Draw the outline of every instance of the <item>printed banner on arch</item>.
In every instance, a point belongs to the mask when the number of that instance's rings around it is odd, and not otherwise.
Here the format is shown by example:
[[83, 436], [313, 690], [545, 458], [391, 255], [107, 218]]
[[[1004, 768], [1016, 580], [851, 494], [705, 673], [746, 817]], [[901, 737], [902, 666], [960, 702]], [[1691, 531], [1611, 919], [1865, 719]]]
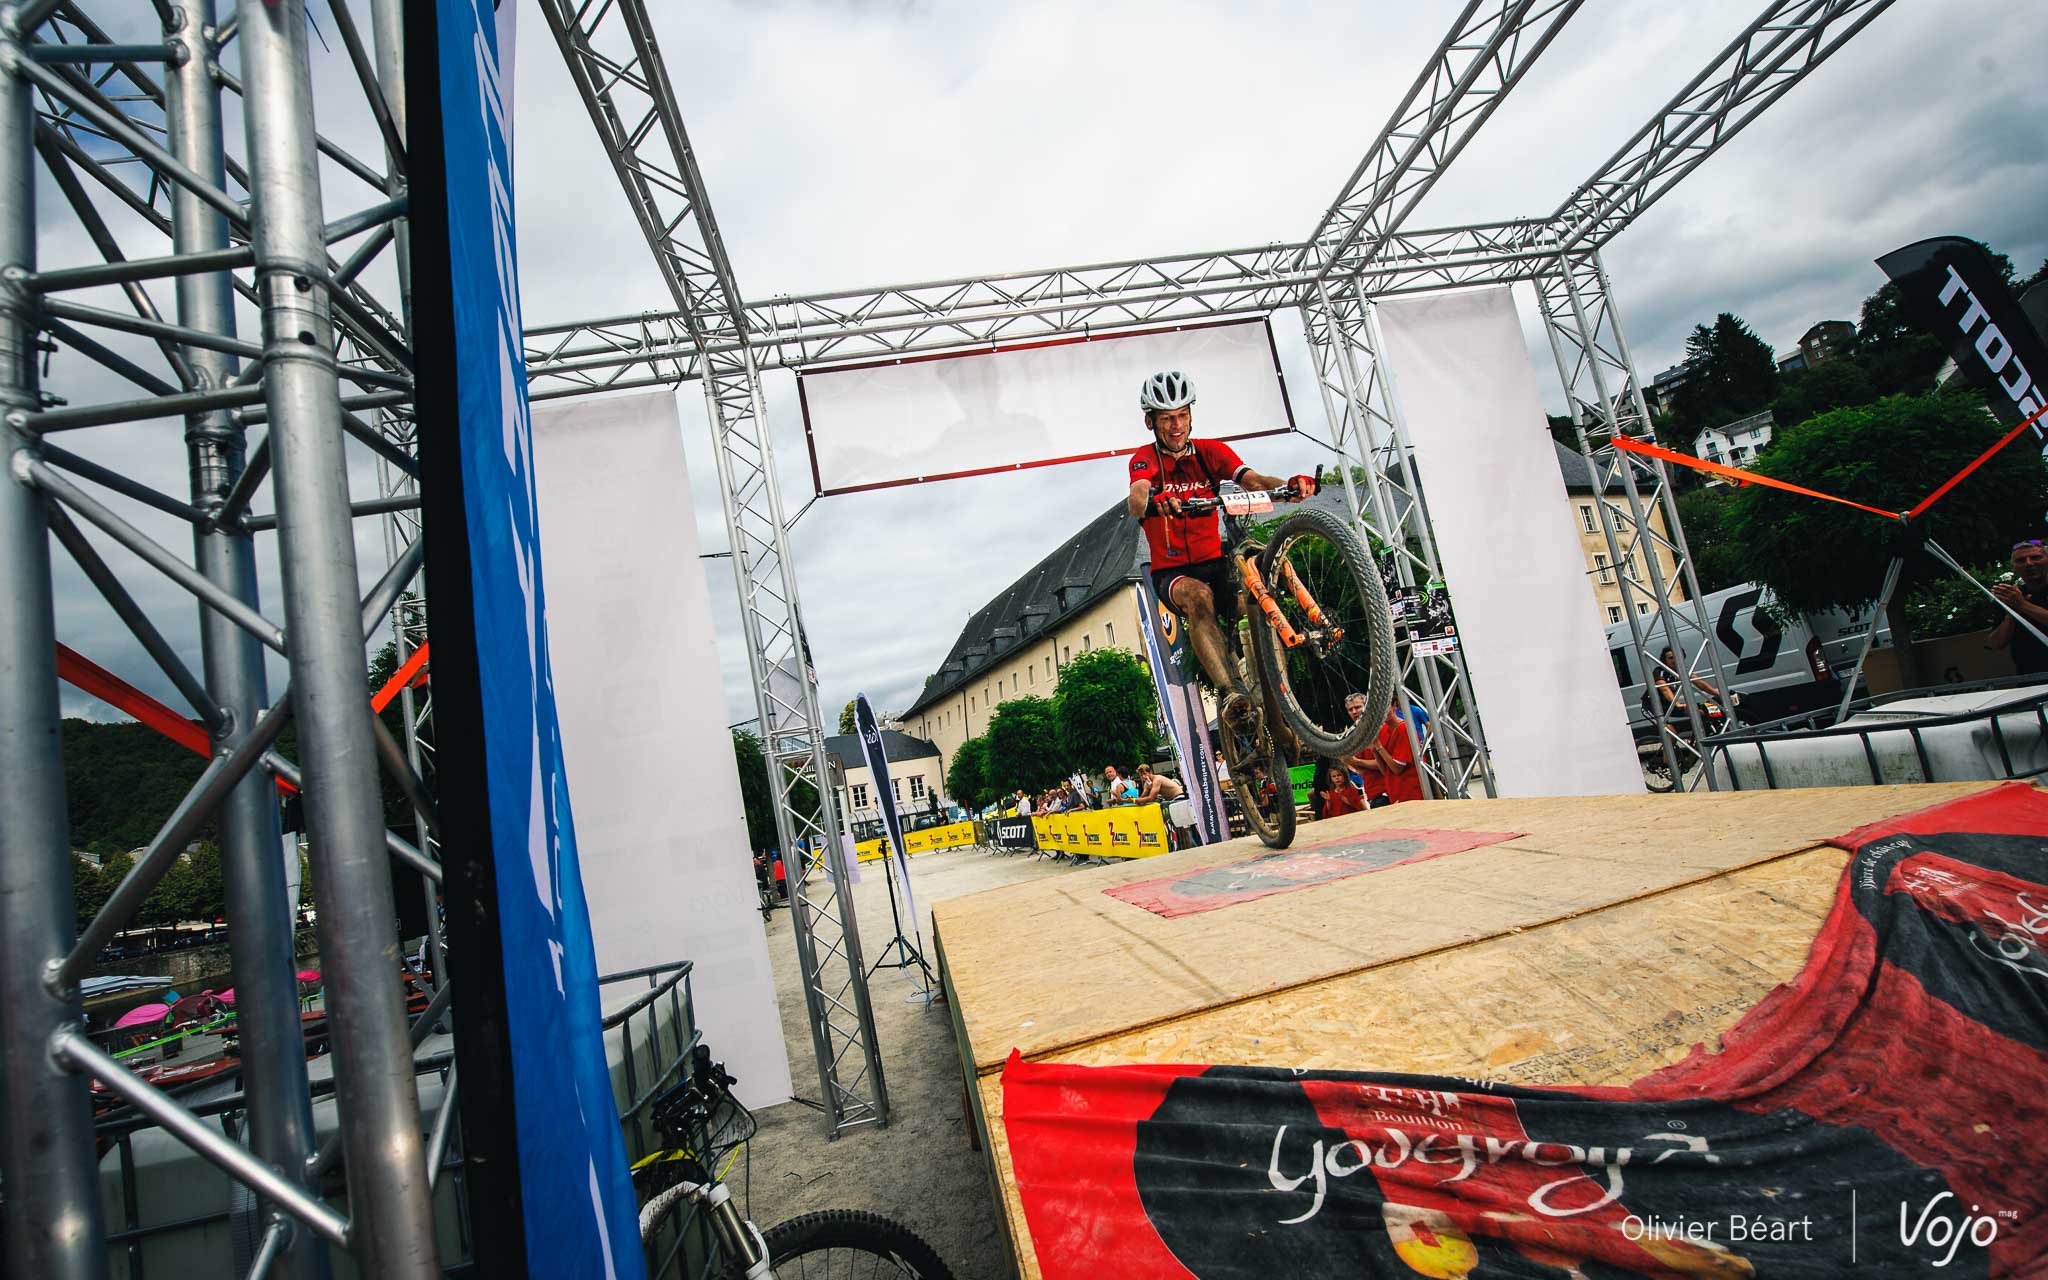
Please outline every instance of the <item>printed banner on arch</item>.
[[1143, 379], [1164, 368], [1187, 371], [1197, 388], [1196, 423], [1203, 438], [1231, 440], [1292, 431], [1293, 422], [1268, 321], [1256, 318], [1053, 339], [997, 348], [905, 357], [803, 370], [797, 380], [814, 480], [820, 493], [835, 494], [1117, 456], [1149, 442], [1136, 397]]
[[1015, 1179], [1040, 1269], [1045, 1278], [1260, 1280], [1298, 1276], [1566, 1277], [1999, 1276], [2027, 1274], [2048, 1251], [2048, 1185], [2037, 1174], [2048, 1131], [2048, 873], [2038, 852], [2048, 831], [2048, 795], [2018, 783], [1861, 829], [1835, 841], [1853, 852], [1802, 974], [1769, 994], [1709, 1049], [1623, 1087], [1525, 1087], [1464, 1078], [1201, 1065], [1088, 1067], [1009, 1060], [1003, 1071], [1003, 1113]]

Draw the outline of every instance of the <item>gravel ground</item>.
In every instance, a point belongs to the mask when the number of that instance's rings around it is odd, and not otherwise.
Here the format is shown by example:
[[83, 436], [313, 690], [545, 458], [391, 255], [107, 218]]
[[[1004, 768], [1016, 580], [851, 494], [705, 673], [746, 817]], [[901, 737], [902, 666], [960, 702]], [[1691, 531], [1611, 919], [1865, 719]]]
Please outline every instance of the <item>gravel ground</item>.
[[[947, 1008], [907, 1002], [915, 987], [904, 970], [884, 969], [871, 976], [870, 989], [892, 1114], [886, 1129], [862, 1125], [828, 1142], [820, 1112], [794, 1102], [756, 1112], [761, 1127], [753, 1145], [749, 1216], [764, 1227], [798, 1214], [832, 1208], [865, 1208], [900, 1221], [930, 1242], [959, 1280], [1005, 1280], [1013, 1274], [983, 1154], [969, 1147], [970, 1121], [962, 1121], [962, 1075]], [[930, 905], [938, 900], [1073, 871], [1075, 864], [968, 848], [915, 855], [909, 862], [928, 952], [930, 948]], [[801, 1096], [816, 1097], [819, 1084], [797, 971], [796, 951], [790, 915], [778, 910], [767, 929], [795, 1088]], [[854, 894], [864, 953], [872, 964], [892, 935], [890, 909], [879, 864], [867, 864]]]

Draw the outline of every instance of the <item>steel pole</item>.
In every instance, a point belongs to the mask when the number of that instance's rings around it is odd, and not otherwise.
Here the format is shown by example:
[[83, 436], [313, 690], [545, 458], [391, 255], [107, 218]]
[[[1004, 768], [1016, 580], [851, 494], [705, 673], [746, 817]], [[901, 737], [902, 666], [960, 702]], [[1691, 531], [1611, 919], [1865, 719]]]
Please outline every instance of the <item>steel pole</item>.
[[396, 951], [396, 913], [386, 855], [376, 753], [366, 708], [369, 695], [324, 247], [304, 0], [242, 0], [239, 26], [258, 296], [262, 308], [265, 378], [286, 614], [293, 635], [293, 697], [299, 732], [319, 932], [352, 1213], [351, 1239], [361, 1272], [387, 1279], [440, 1275], [421, 1124]]
[[0, 1166], [8, 1171], [3, 1217], [7, 1274], [44, 1280], [102, 1280], [106, 1264], [88, 1081], [62, 1067], [52, 1051], [57, 1037], [80, 1025], [82, 1014], [76, 987], [46, 987], [43, 975], [72, 948], [75, 920], [54, 658], [55, 634], [45, 499], [13, 462], [35, 444], [23, 428], [38, 406], [34, 303], [23, 282], [35, 266], [33, 110], [29, 84], [17, 74], [25, 58], [19, 12], [0, 9], [0, 445], [9, 467], [0, 480], [0, 763], [0, 1067], [5, 1122], [0, 1122]]
[[[295, 974], [294, 923], [286, 889], [281, 827], [274, 787], [266, 773], [252, 769], [223, 801], [218, 816], [248, 1122], [248, 1146], [293, 1185], [311, 1193], [306, 1161], [316, 1148]], [[165, 78], [167, 137], [172, 153], [206, 180], [226, 186], [219, 84], [210, 73], [215, 54], [205, 33], [215, 25], [215, 0], [186, 0], [167, 11], [166, 38], [185, 47], [187, 56], [172, 61]], [[200, 635], [208, 696], [226, 713], [214, 744], [224, 748], [270, 704], [261, 643], [214, 610], [200, 606]], [[248, 462], [244, 432], [232, 413], [215, 409], [185, 419], [192, 503], [209, 517], [220, 510]], [[195, 562], [205, 577], [254, 608], [261, 608], [252, 535], [233, 526], [209, 523], [194, 530]], [[236, 332], [232, 278], [226, 270], [177, 278], [178, 323], [231, 338]], [[226, 250], [230, 245], [226, 219], [182, 187], [171, 188], [173, 250], [182, 255]], [[289, 1232], [271, 1273], [299, 1280], [320, 1280], [329, 1274], [325, 1243], [315, 1232]], [[193, 346], [184, 352], [198, 390], [226, 387], [239, 375], [234, 355]]]

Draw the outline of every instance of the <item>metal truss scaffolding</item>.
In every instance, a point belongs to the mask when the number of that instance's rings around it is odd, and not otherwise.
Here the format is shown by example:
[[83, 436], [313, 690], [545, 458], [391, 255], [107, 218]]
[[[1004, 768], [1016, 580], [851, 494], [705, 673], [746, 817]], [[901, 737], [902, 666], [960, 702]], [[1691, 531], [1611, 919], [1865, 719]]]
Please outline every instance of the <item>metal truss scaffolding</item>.
[[[430, 1198], [448, 1155], [453, 1076], [431, 1135], [421, 1125], [414, 1051], [454, 998], [432, 933], [437, 991], [410, 1027], [390, 967], [394, 912], [387, 856], [413, 868], [430, 903], [438, 878], [429, 697], [402, 691], [403, 735], [366, 711], [365, 637], [389, 616], [400, 663], [428, 641], [414, 456], [400, 0], [334, 0], [326, 8], [383, 154], [366, 160], [315, 128], [305, 0], [246, 0], [228, 17], [210, 0], [156, 0], [162, 41], [117, 45], [71, 0], [0, 4], [0, 762], [0, 1142], [8, 1274], [75, 1280], [106, 1275], [109, 1259], [90, 1087], [106, 1089], [122, 1126], [157, 1125], [233, 1180], [240, 1276], [326, 1277], [338, 1247], [362, 1275], [420, 1278], [440, 1271]], [[524, 337], [533, 399], [702, 380], [781, 840], [795, 859], [797, 945], [829, 1132], [888, 1119], [888, 1102], [853, 908], [833, 835], [839, 826], [761, 385], [763, 370], [1299, 308], [1353, 511], [1404, 587], [1442, 577], [1427, 505], [1383, 362], [1375, 303], [1396, 295], [1483, 284], [1532, 283], [1587, 456], [1604, 483], [1595, 504], [1639, 655], [1702, 650], [1706, 624], [1666, 472], [1620, 459], [1606, 441], [1645, 432], [1647, 416], [1599, 249], [1888, 6], [1889, 0], [1775, 0], [1550, 216], [1411, 231], [1408, 216], [1584, 0], [1471, 0], [1335, 199], [1302, 241], [747, 302], [722, 244], [643, 0], [540, 0], [543, 12], [671, 294], [675, 311], [532, 328]], [[56, 683], [52, 554], [60, 549], [105, 599], [211, 739], [211, 760], [96, 917], [75, 930]], [[243, 1045], [239, 1091], [204, 1119], [80, 1033], [79, 979], [210, 817], [220, 829]], [[300, 1034], [274, 790], [303, 789], [341, 1124], [318, 1141]], [[1494, 789], [1481, 714], [1461, 658], [1402, 651], [1403, 685], [1432, 711], [1422, 754], [1432, 795]], [[189, 492], [174, 496], [147, 463], [90, 447], [95, 429], [179, 418]], [[201, 671], [191, 671], [123, 578], [141, 566], [199, 604]], [[37, 192], [82, 230], [98, 261], [39, 267]], [[1690, 684], [1675, 670], [1689, 732], [1665, 735], [1674, 768], [1696, 786], [1703, 727]], [[358, 517], [383, 521], [390, 569], [364, 583], [350, 530]], [[277, 536], [282, 619], [263, 612], [256, 540]], [[380, 771], [415, 810], [415, 839], [383, 826]], [[376, 492], [352, 502], [345, 439], [375, 455]], [[62, 400], [42, 386], [46, 357], [60, 353], [71, 381]], [[190, 555], [145, 531], [167, 517], [190, 529]], [[288, 689], [268, 688], [265, 650], [290, 660]], [[137, 1249], [132, 1205], [117, 1248]], [[278, 748], [286, 724], [296, 726], [295, 760]]]
[[[79, 1279], [106, 1275], [109, 1261], [89, 1087], [94, 1081], [119, 1103], [100, 1125], [155, 1124], [228, 1175], [239, 1273], [314, 1278], [330, 1275], [329, 1248], [348, 1250], [361, 1274], [423, 1277], [440, 1274], [430, 1198], [448, 1127], [422, 1132], [413, 1048], [448, 1004], [445, 990], [411, 1027], [392, 959], [396, 938], [388, 855], [414, 866], [430, 896], [439, 866], [382, 820], [380, 761], [433, 831], [433, 804], [409, 753], [369, 711], [364, 638], [406, 593], [422, 562], [416, 528], [393, 528], [391, 567], [366, 588], [358, 573], [352, 521], [407, 513], [418, 501], [397, 478], [376, 498], [351, 504], [345, 438], [369, 445], [392, 476], [410, 476], [410, 354], [402, 316], [365, 285], [364, 272], [405, 235], [399, 0], [371, 0], [373, 55], [345, 2], [330, 9], [386, 146], [374, 165], [315, 131], [304, 0], [249, 4], [224, 21], [211, 0], [162, 0], [160, 42], [117, 45], [75, 4], [45, 2], [0, 8], [0, 398], [8, 476], [0, 486], [0, 588], [8, 602], [0, 685], [0, 1049], [5, 1069], [8, 1272]], [[75, 937], [55, 672], [51, 550], [71, 558], [182, 696], [213, 743], [211, 760], [97, 915]], [[237, 1000], [240, 1091], [201, 1117], [80, 1031], [79, 980], [209, 819], [218, 823]], [[339, 1126], [316, 1143], [277, 800], [281, 783], [303, 793]], [[176, 454], [93, 460], [95, 428], [182, 417], [188, 498], [165, 493], [153, 479]], [[199, 604], [202, 673], [192, 673], [121, 578], [137, 564], [168, 579]], [[58, 195], [101, 261], [38, 270], [37, 189]], [[132, 389], [73, 405], [38, 387], [39, 362], [60, 351]], [[282, 622], [265, 615], [258, 590], [256, 539], [277, 535]], [[186, 556], [137, 525], [142, 512], [188, 525], [193, 549]], [[121, 1235], [131, 1269], [148, 1234], [130, 1196]], [[336, 181], [355, 192], [353, 212], [329, 221], [322, 187]], [[265, 648], [290, 660], [288, 691], [267, 688]], [[224, 136], [223, 97], [238, 97], [244, 137]], [[346, 1178], [346, 1213], [327, 1198], [336, 1166]], [[121, 352], [138, 335], [154, 347], [146, 363]], [[296, 761], [278, 748], [287, 724], [297, 727]], [[416, 596], [400, 646], [418, 641]], [[170, 319], [151, 288], [175, 292]]]
[[796, 581], [756, 359], [747, 339], [748, 321], [646, 12], [638, 2], [591, 6], [560, 0], [542, 0], [543, 12], [674, 298], [704, 388], [779, 839], [790, 866], [796, 941], [828, 1133], [889, 1119], [888, 1100], [853, 901], [849, 888], [814, 674], [800, 618]]

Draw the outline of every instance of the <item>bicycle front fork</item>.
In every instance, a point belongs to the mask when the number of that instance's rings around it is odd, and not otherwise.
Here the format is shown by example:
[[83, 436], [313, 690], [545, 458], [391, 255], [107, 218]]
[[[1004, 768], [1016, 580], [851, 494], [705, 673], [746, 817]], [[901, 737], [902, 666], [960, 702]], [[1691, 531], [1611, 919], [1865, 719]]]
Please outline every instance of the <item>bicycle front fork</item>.
[[773, 1280], [774, 1273], [769, 1261], [765, 1241], [757, 1230], [741, 1215], [723, 1182], [711, 1182], [704, 1195], [714, 1231], [724, 1252], [742, 1264], [743, 1270], [739, 1273], [747, 1280]]

